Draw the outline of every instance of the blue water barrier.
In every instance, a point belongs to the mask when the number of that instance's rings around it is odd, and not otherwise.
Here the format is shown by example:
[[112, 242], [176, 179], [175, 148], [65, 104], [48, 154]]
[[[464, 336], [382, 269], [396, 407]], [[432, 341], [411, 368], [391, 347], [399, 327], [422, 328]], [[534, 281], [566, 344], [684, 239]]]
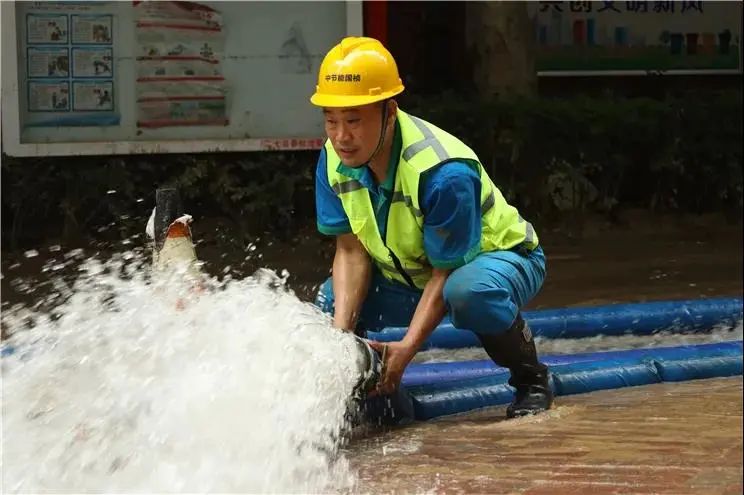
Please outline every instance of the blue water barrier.
[[[583, 354], [575, 362], [570, 362], [575, 356], [564, 356], [565, 363], [551, 365], [551, 386], [557, 396], [656, 383], [742, 375], [742, 340], [721, 343]], [[503, 371], [464, 379], [446, 380], [436, 380], [430, 375], [431, 382], [406, 387], [413, 400], [415, 419], [424, 420], [509, 403], [513, 397], [513, 390], [507, 383], [508, 373]], [[473, 363], [448, 363], [469, 367]]]
[[[509, 372], [504, 368], [500, 368], [491, 359], [485, 360], [427, 363], [412, 363], [407, 367], [402, 380], [404, 386], [410, 387], [419, 385], [441, 383], [497, 375]], [[679, 359], [697, 359], [701, 346], [681, 346], [679, 347], [663, 347], [634, 349], [621, 351], [623, 358], [628, 359], [644, 358]], [[603, 351], [558, 355], [546, 355], [540, 357], [540, 361], [552, 368], [559, 365], [574, 364], [611, 359], [620, 351]], [[731, 346], [724, 346], [725, 353]]]
[[[409, 364], [405, 371], [401, 383], [408, 387], [420, 385], [447, 382], [496, 375], [509, 372], [505, 368], [501, 368], [490, 360], [462, 361], [420, 364], [416, 363]], [[596, 360], [600, 358], [602, 353], [579, 353], [577, 354], [541, 356], [541, 361], [549, 366]]]
[[[527, 311], [522, 314], [530, 325], [534, 335], [546, 338], [581, 338], [599, 335], [609, 335], [614, 336], [627, 334], [648, 335], [664, 331], [672, 331], [681, 333], [707, 330], [719, 324], [732, 325], [742, 319], [742, 308], [743, 302], [741, 298], [714, 298], [708, 299], [665, 301], [656, 302], [617, 304], [593, 307], [567, 308], [547, 310]], [[472, 332], [455, 329], [449, 320], [445, 319], [425, 342], [421, 349], [477, 347], [481, 345]], [[376, 333], [369, 332], [368, 338], [384, 342], [401, 340], [406, 332], [405, 328], [391, 327]]]

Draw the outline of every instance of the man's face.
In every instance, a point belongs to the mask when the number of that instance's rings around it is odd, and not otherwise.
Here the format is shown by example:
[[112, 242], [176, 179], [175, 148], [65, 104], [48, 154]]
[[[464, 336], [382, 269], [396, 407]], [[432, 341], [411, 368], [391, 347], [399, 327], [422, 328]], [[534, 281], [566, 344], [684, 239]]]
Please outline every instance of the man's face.
[[332, 144], [334, 149], [341, 159], [344, 165], [351, 167], [359, 167], [365, 164], [377, 147], [380, 138], [382, 111], [382, 105], [377, 103], [363, 106], [343, 108], [324, 108], [325, 128], [326, 133]]

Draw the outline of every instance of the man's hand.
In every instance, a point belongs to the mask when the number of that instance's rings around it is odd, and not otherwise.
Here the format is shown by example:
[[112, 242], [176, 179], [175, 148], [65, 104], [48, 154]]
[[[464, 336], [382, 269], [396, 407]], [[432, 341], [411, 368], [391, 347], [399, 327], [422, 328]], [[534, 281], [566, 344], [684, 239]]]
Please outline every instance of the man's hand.
[[428, 337], [441, 321], [446, 312], [442, 291], [451, 270], [434, 269], [432, 277], [426, 285], [405, 337], [400, 342], [384, 343], [373, 341], [368, 341], [370, 345], [383, 356], [383, 375], [377, 387], [368, 395], [390, 394], [399, 386], [404, 370]]
[[370, 392], [369, 396], [382, 395], [390, 394], [398, 388], [405, 369], [416, 354], [417, 349], [403, 342], [394, 342], [386, 343], [374, 341], [368, 341], [369, 345], [383, 356], [383, 375], [380, 381], [375, 388]]

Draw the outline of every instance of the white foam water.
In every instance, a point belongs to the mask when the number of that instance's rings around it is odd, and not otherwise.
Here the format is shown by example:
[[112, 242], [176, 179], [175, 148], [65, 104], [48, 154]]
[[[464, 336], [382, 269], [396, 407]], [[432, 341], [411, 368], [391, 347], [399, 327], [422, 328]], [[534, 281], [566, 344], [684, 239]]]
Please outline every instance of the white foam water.
[[154, 280], [131, 253], [105, 263], [89, 259], [80, 266], [81, 274], [70, 288], [60, 282], [56, 296], [66, 299], [52, 315], [15, 308], [1, 315], [14, 353], [3, 356], [2, 492], [76, 492], [95, 493], [176, 492], [307, 493], [354, 491], [356, 478], [339, 447], [345, 430], [346, 402], [358, 378], [354, 337], [333, 329], [328, 318], [311, 305], [301, 302], [283, 287], [283, 280], [268, 271], [244, 280], [209, 281], [207, 291], [198, 291], [178, 277]]

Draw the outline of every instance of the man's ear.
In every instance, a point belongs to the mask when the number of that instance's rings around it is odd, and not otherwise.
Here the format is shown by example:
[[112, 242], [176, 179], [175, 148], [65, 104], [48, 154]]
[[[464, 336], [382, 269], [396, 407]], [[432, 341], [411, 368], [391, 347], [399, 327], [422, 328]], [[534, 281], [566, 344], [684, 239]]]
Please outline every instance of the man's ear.
[[388, 107], [388, 113], [392, 115], [394, 115], [398, 109], [398, 105], [396, 100], [394, 99], [389, 99], [387, 103]]
[[387, 113], [389, 121], [388, 124], [393, 124], [395, 120], [398, 107], [397, 101], [393, 99], [389, 99], [386, 103], [387, 107]]

